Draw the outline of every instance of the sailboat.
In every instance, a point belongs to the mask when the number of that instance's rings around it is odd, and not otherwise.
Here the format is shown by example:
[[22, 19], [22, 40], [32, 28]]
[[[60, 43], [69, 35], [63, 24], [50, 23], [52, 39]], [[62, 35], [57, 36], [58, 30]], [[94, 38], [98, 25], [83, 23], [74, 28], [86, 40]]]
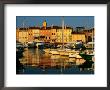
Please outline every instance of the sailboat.
[[[93, 43], [92, 43], [92, 52], [90, 53], [87, 49], [86, 52], [80, 53], [79, 55], [86, 60], [92, 60], [93, 56], [94, 56], [94, 52], [93, 47], [94, 46]], [[93, 30], [92, 32], [92, 42], [93, 42]]]
[[63, 29], [64, 31], [64, 19], [62, 19], [62, 49], [60, 50], [51, 50], [50, 53], [54, 55], [69, 55], [65, 52], [64, 47], [64, 34], [63, 36], [64, 32]]

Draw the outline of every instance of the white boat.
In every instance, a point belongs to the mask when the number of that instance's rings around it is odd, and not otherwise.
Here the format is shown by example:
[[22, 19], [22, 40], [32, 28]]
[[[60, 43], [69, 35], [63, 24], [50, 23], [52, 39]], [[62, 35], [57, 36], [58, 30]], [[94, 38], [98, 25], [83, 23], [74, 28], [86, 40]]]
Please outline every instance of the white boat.
[[56, 60], [54, 59], [59, 59], [60, 57], [60, 55], [51, 55], [51, 59]]
[[69, 55], [66, 51], [65, 49], [61, 50], [57, 50], [61, 56]]
[[83, 64], [86, 60], [83, 59], [80, 55], [76, 55], [76, 65], [79, 65]]
[[59, 52], [55, 50], [52, 50], [48, 53], [55, 55], [59, 55]]
[[45, 53], [49, 53], [50, 51], [50, 49], [44, 49]]
[[68, 62], [72, 62], [71, 63], [75, 62], [76, 59], [74, 58], [69, 58]]
[[79, 54], [79, 52], [75, 51], [74, 52], [70, 52], [69, 54], [69, 58], [76, 58]]
[[76, 56], [77, 55], [73, 53], [69, 53], [69, 58], [75, 58]]

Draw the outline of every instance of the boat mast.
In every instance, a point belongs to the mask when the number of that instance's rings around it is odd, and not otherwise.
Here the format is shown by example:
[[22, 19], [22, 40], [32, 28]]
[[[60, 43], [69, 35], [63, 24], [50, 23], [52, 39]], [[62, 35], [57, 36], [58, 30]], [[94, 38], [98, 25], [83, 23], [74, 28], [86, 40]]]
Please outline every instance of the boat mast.
[[25, 28], [25, 20], [23, 20], [22, 25], [23, 28]]
[[93, 41], [94, 43], [93, 39], [94, 37], [93, 33], [93, 29], [92, 32], [92, 51], [93, 49]]
[[62, 18], [62, 49], [64, 49], [64, 15]]

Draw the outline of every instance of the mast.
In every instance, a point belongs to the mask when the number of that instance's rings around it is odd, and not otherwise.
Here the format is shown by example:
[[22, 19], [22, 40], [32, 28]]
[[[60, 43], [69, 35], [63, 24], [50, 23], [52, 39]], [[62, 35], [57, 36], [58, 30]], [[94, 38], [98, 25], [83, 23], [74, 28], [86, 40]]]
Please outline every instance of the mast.
[[25, 28], [25, 23], [23, 19], [23, 24], [22, 22], [23, 28]]
[[94, 43], [93, 39], [94, 37], [93, 33], [93, 29], [92, 32], [92, 50], [93, 48], [93, 41]]
[[62, 49], [64, 49], [64, 15], [62, 18]]

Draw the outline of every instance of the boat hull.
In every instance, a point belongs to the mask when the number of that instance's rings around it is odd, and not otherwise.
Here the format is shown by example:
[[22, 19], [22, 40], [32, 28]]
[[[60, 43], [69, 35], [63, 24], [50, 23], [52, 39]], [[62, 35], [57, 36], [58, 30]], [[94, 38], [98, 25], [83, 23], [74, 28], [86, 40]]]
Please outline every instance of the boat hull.
[[83, 54], [79, 54], [83, 59], [88, 60], [92, 60], [92, 58], [94, 55]]

